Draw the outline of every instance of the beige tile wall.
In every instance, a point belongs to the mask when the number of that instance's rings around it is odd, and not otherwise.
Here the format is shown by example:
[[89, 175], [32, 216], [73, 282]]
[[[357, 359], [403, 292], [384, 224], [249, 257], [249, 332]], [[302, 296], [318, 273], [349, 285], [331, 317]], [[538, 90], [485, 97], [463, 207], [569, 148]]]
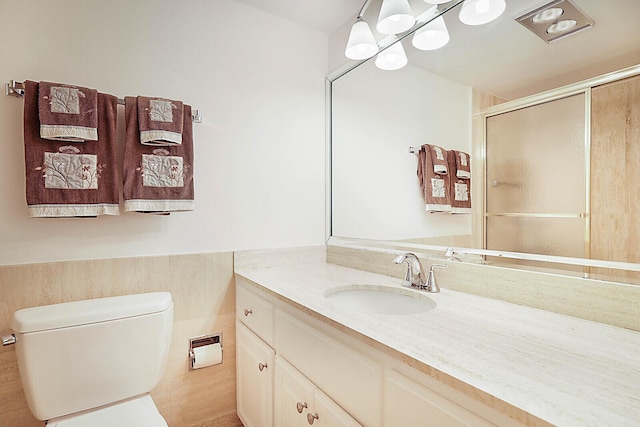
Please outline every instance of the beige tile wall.
[[[233, 252], [220, 253], [88, 260], [7, 266], [0, 266], [0, 331], [8, 334], [11, 314], [20, 308], [85, 299], [145, 292], [168, 291], [172, 293], [175, 306], [173, 339], [168, 367], [162, 380], [152, 393], [156, 405], [171, 427], [242, 426], [236, 415], [235, 374], [235, 327], [234, 314], [235, 298], [233, 272]], [[43, 426], [29, 412], [19, 378], [14, 347], [0, 348], [0, 426]], [[188, 371], [188, 338], [212, 332], [223, 332], [223, 364], [194, 371]]]

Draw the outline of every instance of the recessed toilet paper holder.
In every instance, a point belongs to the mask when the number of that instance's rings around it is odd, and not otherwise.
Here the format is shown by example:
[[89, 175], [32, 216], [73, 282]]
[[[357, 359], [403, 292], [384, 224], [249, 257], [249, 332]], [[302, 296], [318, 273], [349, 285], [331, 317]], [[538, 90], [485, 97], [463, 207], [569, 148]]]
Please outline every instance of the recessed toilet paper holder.
[[196, 360], [195, 351], [193, 351], [197, 348], [203, 347], [216, 344], [220, 344], [221, 350], [222, 352], [222, 333], [216, 333], [190, 338], [189, 341], [189, 355], [190, 363], [189, 369], [192, 370], [194, 369], [194, 364]]

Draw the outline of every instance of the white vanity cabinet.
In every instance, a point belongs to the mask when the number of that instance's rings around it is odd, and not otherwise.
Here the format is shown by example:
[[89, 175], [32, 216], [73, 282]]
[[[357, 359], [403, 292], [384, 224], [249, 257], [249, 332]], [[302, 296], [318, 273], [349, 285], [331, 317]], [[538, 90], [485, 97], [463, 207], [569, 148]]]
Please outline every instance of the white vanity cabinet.
[[311, 425], [321, 427], [361, 427], [361, 425], [281, 356], [276, 354], [274, 410], [275, 425], [283, 427], [302, 427]]
[[[339, 330], [324, 319], [319, 319], [288, 303], [260, 290], [242, 277], [236, 278], [237, 348], [238, 414], [246, 427], [324, 426], [411, 427], [435, 426], [440, 427], [517, 427], [521, 424], [484, 404], [407, 365], [401, 361]], [[261, 372], [258, 368], [261, 363], [267, 365]]]

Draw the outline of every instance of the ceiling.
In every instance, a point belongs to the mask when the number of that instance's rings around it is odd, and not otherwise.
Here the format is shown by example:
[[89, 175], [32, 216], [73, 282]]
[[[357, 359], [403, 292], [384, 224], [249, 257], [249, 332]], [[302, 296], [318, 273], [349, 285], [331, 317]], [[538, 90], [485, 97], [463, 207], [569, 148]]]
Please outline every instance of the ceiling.
[[404, 42], [410, 63], [503, 98], [509, 100], [551, 89], [630, 66], [640, 64], [640, 0], [571, 0], [589, 17], [595, 21], [594, 27], [548, 44], [513, 19], [545, 3], [549, 0], [507, 0], [507, 9], [496, 21], [479, 27], [472, 27], [462, 24], [457, 17], [460, 5], [444, 15], [451, 37], [450, 43], [441, 50], [429, 52], [409, 50], [410, 40]]
[[235, 1], [264, 11], [301, 24], [308, 27], [313, 28], [327, 34], [333, 33], [347, 21], [355, 17], [364, 3], [364, 0], [235, 0]]
[[[446, 13], [445, 20], [452, 40], [442, 49], [428, 52], [412, 49], [409, 36], [403, 42], [410, 64], [509, 100], [561, 86], [640, 63], [640, 0], [571, 0], [596, 23], [594, 27], [549, 44], [541, 40], [513, 19], [524, 13], [549, 2], [549, 0], [507, 0], [507, 9], [496, 21], [480, 26], [468, 26], [461, 23], [457, 17], [460, 5]], [[362, 0], [235, 0], [329, 34], [336, 31], [353, 20], [363, 4]], [[364, 17], [374, 29], [381, 0], [373, 0]], [[420, 0], [410, 0], [415, 15], [431, 6]], [[376, 39], [381, 40], [384, 36], [377, 34]]]

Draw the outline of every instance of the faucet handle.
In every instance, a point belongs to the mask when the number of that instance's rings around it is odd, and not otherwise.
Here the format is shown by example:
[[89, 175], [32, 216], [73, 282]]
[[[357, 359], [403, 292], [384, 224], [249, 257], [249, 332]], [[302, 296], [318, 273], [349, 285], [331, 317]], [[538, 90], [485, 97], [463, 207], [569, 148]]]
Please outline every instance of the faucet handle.
[[438, 286], [434, 272], [434, 268], [448, 268], [448, 265], [442, 264], [432, 264], [429, 268], [429, 272], [427, 282], [425, 287], [427, 292], [435, 293], [440, 292], [440, 287]]

